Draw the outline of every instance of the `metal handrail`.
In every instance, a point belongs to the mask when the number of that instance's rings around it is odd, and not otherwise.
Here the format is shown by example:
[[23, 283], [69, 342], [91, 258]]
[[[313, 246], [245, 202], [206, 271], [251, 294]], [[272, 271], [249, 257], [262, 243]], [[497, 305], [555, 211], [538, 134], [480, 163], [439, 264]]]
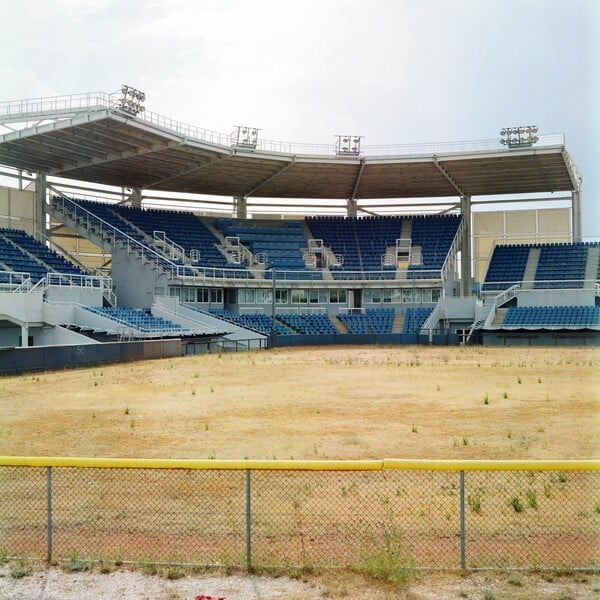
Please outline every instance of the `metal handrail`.
[[[79, 94], [0, 102], [0, 123], [3, 116], [25, 116], [42, 112], [89, 109], [107, 109], [119, 114], [119, 93], [92, 92]], [[362, 155], [374, 158], [397, 156], [409, 157], [422, 156], [433, 156], [439, 154], [472, 151], [502, 151], [508, 153], [512, 151], [500, 143], [500, 138], [494, 139], [428, 143], [382, 145], [364, 146]], [[147, 110], [134, 117], [128, 113], [121, 113], [129, 119], [145, 122], [187, 138], [230, 148], [235, 146], [232, 142], [231, 135], [183, 123]], [[336, 156], [336, 144], [298, 143], [258, 139], [256, 150], [292, 155]], [[564, 134], [540, 135], [536, 147], [545, 146], [565, 146]]]

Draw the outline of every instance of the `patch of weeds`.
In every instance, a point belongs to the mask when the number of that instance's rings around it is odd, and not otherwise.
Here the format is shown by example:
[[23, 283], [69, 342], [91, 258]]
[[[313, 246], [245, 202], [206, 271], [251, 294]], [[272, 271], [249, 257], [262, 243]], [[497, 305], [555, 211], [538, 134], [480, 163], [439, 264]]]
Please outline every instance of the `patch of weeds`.
[[0, 565], [6, 564], [7, 563], [9, 559], [8, 556], [8, 552], [6, 549], [2, 548], [0, 550]]
[[538, 508], [537, 499], [535, 491], [531, 490], [527, 490], [526, 493], [527, 502], [531, 508], [536, 509]]
[[214, 393], [214, 387], [212, 386], [210, 386], [210, 393]]
[[78, 555], [75, 551], [70, 551], [66, 560], [62, 564], [63, 570], [70, 572], [81, 572], [89, 570], [91, 567], [91, 563]]
[[415, 424], [413, 424], [411, 429], [412, 433], [418, 433], [418, 430]]
[[135, 428], [135, 420], [133, 419], [131, 419], [130, 424], [130, 426], [132, 429]]
[[518, 384], [522, 384], [522, 380], [520, 376], [518, 376]]
[[404, 544], [401, 532], [394, 526], [384, 525], [383, 534], [383, 540], [373, 539], [373, 552], [366, 555], [355, 567], [356, 571], [379, 581], [404, 585], [408, 583], [414, 576], [414, 562]]
[[596, 514], [600, 514], [600, 502], [598, 503], [596, 503], [594, 511]]
[[113, 567], [117, 565], [108, 560], [100, 559], [99, 562], [99, 570], [101, 574], [108, 574], [112, 572], [113, 571]]
[[484, 405], [489, 405], [489, 399], [488, 394], [485, 394], [483, 398], [483, 401]]
[[522, 500], [517, 496], [516, 496], [511, 499], [510, 504], [513, 508], [515, 512], [519, 513], [523, 512], [524, 508], [524, 506]]
[[550, 498], [552, 494], [551, 491], [551, 484], [549, 483], [544, 483], [544, 496]]
[[436, 387], [436, 391], [441, 391], [441, 388], [439, 384], [437, 384]]
[[470, 444], [470, 440], [468, 436], [462, 436], [462, 444], [463, 446], [467, 446]]
[[512, 431], [509, 430], [507, 433], [507, 437], [508, 439], [512, 439], [513, 435]]
[[185, 574], [183, 570], [179, 567], [171, 566], [163, 571], [163, 575], [166, 579], [171, 580], [175, 580], [183, 578]]
[[209, 423], [207, 422], [205, 422], [204, 425], [204, 429], [205, 431], [209, 431], [210, 427]]
[[503, 397], [504, 399], [508, 399], [508, 394], [505, 390], [503, 393]]
[[523, 587], [523, 583], [522, 578], [516, 575], [511, 575], [508, 579], [508, 583], [511, 585], [518, 587]]
[[495, 600], [495, 596], [492, 590], [486, 589], [483, 593], [483, 600]]
[[467, 495], [467, 501], [469, 506], [472, 512], [476, 514], [481, 514], [481, 496], [478, 492], [477, 494]]
[[194, 389], [192, 389], [191, 394], [193, 396], [197, 395], [196, 394], [196, 390]]
[[157, 574], [158, 570], [155, 564], [145, 560], [141, 560], [138, 564], [140, 569], [142, 573], [146, 575], [153, 576]]
[[537, 382], [539, 384], [543, 383], [542, 382], [542, 381], [541, 377], [538, 377]]
[[124, 411], [125, 416], [126, 415], [129, 415], [130, 414], [130, 410], [129, 407], [126, 407]]
[[567, 479], [567, 477], [565, 473], [562, 472], [558, 474], [558, 481], [563, 484], [566, 483]]
[[11, 577], [15, 579], [19, 579], [24, 577], [30, 575], [32, 571], [31, 567], [26, 558], [20, 558], [10, 565], [10, 573]]

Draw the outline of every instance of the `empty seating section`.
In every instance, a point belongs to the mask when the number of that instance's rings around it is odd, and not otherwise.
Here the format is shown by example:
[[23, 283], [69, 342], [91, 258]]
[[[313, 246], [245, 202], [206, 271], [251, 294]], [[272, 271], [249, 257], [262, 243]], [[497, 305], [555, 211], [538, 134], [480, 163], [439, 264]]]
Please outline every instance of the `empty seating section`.
[[535, 275], [534, 288], [582, 288], [585, 276], [589, 245], [584, 243], [561, 244], [548, 244], [539, 246], [540, 253]]
[[209, 228], [198, 218], [190, 212], [158, 210], [151, 210], [122, 206], [113, 206], [112, 209], [124, 219], [133, 224], [153, 240], [155, 231], [163, 231], [169, 239], [184, 248], [188, 258], [192, 250], [198, 250], [199, 258], [194, 264], [201, 266], [220, 267], [224, 268], [231, 267], [226, 258], [217, 247], [219, 240]]
[[382, 267], [382, 258], [389, 246], [396, 247], [396, 240], [401, 237], [402, 221], [401, 217], [378, 217], [361, 219], [340, 217], [308, 217], [307, 222], [315, 239], [322, 239], [325, 246], [331, 249], [334, 254], [343, 257], [343, 263], [339, 266], [330, 267], [332, 276], [337, 279], [344, 279], [347, 271], [370, 272], [367, 277], [372, 278], [376, 277], [393, 279], [395, 275], [395, 266]]
[[[167, 270], [172, 267], [172, 263], [160, 254], [159, 250], [155, 249], [142, 232], [112, 210], [113, 206], [107, 204], [85, 200], [78, 199], [73, 202], [82, 208], [93, 216], [114, 229], [116, 238], [126, 243], [129, 238], [139, 243], [138, 249], [150, 260], [155, 262]], [[92, 217], [89, 225], [96, 226]], [[81, 221], [86, 220], [86, 217], [80, 216]]]
[[60, 273], [70, 275], [80, 275], [84, 274], [79, 268], [62, 257], [22, 230], [6, 229], [0, 229], [0, 270], [5, 270], [29, 273], [34, 283], [45, 277], [47, 273]]
[[413, 216], [411, 230], [411, 247], [417, 246], [421, 248], [421, 264], [409, 264], [408, 278], [436, 278], [440, 277], [439, 271], [443, 266], [457, 233], [462, 217], [458, 215], [427, 215], [425, 216]]
[[530, 245], [497, 245], [494, 249], [487, 271], [483, 287], [484, 290], [495, 291], [503, 290], [522, 282], [526, 266], [528, 261], [530, 249]]
[[[257, 331], [266, 335], [271, 335], [273, 330], [273, 321], [271, 317], [260, 313], [254, 313], [236, 314], [226, 309], [211, 309], [211, 313], [219, 317], [236, 324]], [[283, 335], [293, 333], [289, 328], [275, 321], [275, 331], [277, 335]]]
[[338, 313], [338, 318], [346, 327], [349, 334], [368, 334], [370, 333], [366, 317], [363, 313]]
[[134, 328], [144, 333], [158, 334], [163, 335], [172, 335], [184, 333], [188, 331], [180, 326], [168, 320], [158, 317], [139, 309], [126, 307], [86, 307], [87, 310], [107, 317], [125, 326]]
[[[590, 248], [599, 246], [597, 242], [591, 243], [568, 243], [501, 245], [495, 247], [490, 261], [482, 289], [486, 291], [500, 291], [523, 282], [526, 269], [531, 256], [531, 249], [539, 249], [539, 254], [535, 268], [532, 285], [536, 289], [559, 289], [582, 288], [584, 284]], [[596, 281], [600, 281], [600, 261], [595, 270]]]
[[431, 313], [432, 308], [425, 308], [421, 307], [419, 308], [408, 308], [405, 312], [405, 318], [403, 328], [403, 334], [412, 334], [419, 333], [423, 325]]
[[508, 309], [501, 324], [501, 328], [585, 328], [598, 326], [599, 306], [583, 305], [585, 306], [539, 306], [513, 307]]
[[303, 256], [308, 246], [308, 242], [301, 223], [297, 221], [276, 222], [269, 224], [262, 222], [251, 224], [247, 221], [241, 222], [233, 219], [217, 218], [214, 225], [227, 237], [237, 237], [241, 243], [255, 255], [262, 254], [266, 260], [265, 278], [271, 278], [273, 269], [280, 271], [295, 271], [293, 279], [321, 279], [321, 272], [315, 269], [306, 268]]
[[396, 311], [393, 308], [377, 309], [368, 309], [363, 313], [341, 313], [337, 316], [351, 334], [383, 334], [392, 333], [393, 323]]
[[276, 319], [283, 323], [295, 332], [304, 335], [334, 335], [339, 333], [328, 316], [322, 313], [281, 313], [276, 315]]
[[0, 233], [49, 267], [50, 271], [63, 274], [82, 275], [86, 274], [81, 269], [31, 236], [21, 230], [7, 229], [1, 229]]
[[380, 308], [376, 309], [367, 309], [365, 314], [368, 325], [372, 333], [377, 334], [385, 334], [392, 333], [392, 329], [395, 315], [395, 310], [392, 308]]

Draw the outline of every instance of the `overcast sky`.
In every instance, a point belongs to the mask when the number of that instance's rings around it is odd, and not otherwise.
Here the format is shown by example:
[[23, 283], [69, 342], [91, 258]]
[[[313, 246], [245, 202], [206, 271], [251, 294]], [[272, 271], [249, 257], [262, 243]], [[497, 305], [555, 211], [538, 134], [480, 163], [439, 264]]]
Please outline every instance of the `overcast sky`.
[[125, 83], [147, 92], [146, 108], [180, 121], [229, 134], [236, 123], [259, 127], [263, 139], [332, 144], [336, 133], [363, 134], [365, 145], [417, 143], [498, 138], [503, 126], [537, 124], [541, 134], [565, 133], [567, 148], [583, 175], [584, 235], [600, 237], [600, 0], [70, 0], [0, 0], [0, 100], [97, 91], [113, 92]]

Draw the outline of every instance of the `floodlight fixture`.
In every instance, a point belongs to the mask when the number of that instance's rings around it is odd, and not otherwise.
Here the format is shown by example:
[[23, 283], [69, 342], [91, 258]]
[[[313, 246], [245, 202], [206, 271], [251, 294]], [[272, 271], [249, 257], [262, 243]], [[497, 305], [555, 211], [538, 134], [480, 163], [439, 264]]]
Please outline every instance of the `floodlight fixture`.
[[117, 108], [126, 113], [136, 116], [145, 110], [143, 103], [145, 101], [146, 97], [145, 93], [130, 86], [123, 84], [121, 88], [121, 97], [117, 104]]
[[356, 156], [360, 155], [360, 148], [362, 136], [348, 135], [337, 135], [336, 150], [336, 155]]
[[237, 125], [234, 129], [230, 137], [232, 147], [237, 147], [253, 149], [257, 148], [259, 128]]
[[536, 134], [538, 133], [538, 127], [534, 125], [530, 125], [528, 126], [507, 127], [500, 130], [500, 135], [503, 137], [499, 140], [502, 145], [506, 145], [511, 148], [529, 147], [540, 140]]

